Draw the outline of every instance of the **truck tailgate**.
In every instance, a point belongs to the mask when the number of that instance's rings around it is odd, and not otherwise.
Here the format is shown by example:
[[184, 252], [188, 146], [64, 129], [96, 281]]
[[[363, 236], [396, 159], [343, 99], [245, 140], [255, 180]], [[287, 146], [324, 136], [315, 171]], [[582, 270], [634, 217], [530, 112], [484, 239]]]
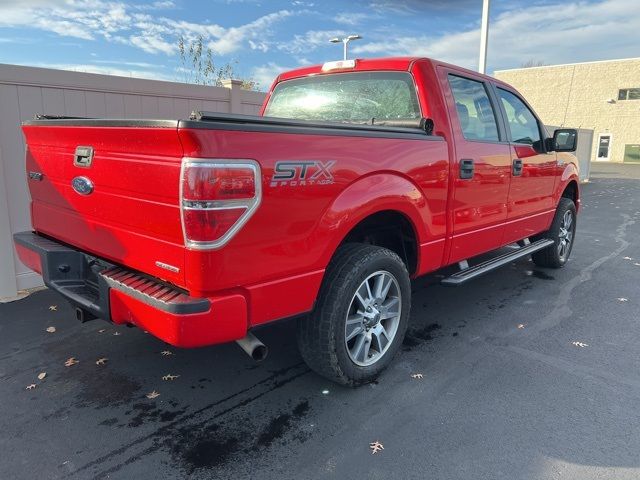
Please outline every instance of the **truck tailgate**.
[[[27, 142], [26, 165], [32, 201], [32, 221], [34, 230], [92, 254], [166, 280], [179, 286], [184, 286], [184, 246], [179, 207], [179, 186], [180, 168], [183, 151], [177, 132], [177, 121], [114, 121], [62, 120], [25, 122], [23, 129]], [[89, 152], [81, 147], [92, 147], [93, 155], [89, 165], [86, 157], [76, 158], [77, 147], [80, 155]], [[83, 194], [82, 187], [90, 191]]]

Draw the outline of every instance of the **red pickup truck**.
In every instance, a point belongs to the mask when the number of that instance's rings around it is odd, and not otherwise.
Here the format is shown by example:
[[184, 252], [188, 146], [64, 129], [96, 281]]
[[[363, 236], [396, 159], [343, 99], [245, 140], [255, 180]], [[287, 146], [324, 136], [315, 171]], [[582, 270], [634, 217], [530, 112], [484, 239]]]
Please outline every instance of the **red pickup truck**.
[[551, 136], [523, 97], [507, 84], [469, 70], [426, 58], [392, 58], [343, 61], [289, 71], [276, 78], [259, 116], [196, 112], [186, 120], [107, 120], [40, 116], [23, 124], [33, 231], [14, 235], [19, 258], [75, 306], [79, 321], [99, 317], [117, 324], [134, 324], [174, 346], [193, 347], [236, 341], [256, 360], [266, 356], [266, 348], [250, 330], [280, 319], [298, 317], [298, 341], [303, 357], [316, 372], [343, 384], [354, 385], [371, 381], [393, 359], [406, 333], [411, 303], [411, 279], [450, 265], [460, 267], [441, 282], [454, 286], [528, 254], [542, 267], [563, 267], [571, 254], [580, 199], [575, 151], [577, 136], [575, 129], [558, 129]]

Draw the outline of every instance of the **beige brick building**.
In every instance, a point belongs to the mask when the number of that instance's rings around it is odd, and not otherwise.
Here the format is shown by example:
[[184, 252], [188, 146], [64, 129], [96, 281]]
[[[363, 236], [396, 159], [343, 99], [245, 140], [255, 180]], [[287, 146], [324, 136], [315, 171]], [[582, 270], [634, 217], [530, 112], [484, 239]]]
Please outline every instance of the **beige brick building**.
[[512, 85], [521, 92], [533, 107], [546, 125], [593, 129], [594, 135], [592, 154], [592, 161], [629, 162], [640, 162], [640, 58], [604, 61], [504, 70], [494, 72], [495, 77]]

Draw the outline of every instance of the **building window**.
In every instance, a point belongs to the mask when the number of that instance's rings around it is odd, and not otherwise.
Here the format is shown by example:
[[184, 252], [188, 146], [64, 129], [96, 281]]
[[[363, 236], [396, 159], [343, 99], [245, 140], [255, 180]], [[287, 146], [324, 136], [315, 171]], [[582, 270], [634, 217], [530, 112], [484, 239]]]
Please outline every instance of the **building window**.
[[618, 100], [640, 100], [640, 88], [631, 88], [627, 89], [620, 89], [619, 91]]

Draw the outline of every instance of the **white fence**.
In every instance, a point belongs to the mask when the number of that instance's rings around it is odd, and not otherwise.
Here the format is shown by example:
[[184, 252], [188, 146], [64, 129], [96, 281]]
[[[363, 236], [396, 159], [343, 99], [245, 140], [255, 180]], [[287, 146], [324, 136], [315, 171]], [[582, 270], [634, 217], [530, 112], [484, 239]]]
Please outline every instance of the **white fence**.
[[14, 297], [18, 290], [42, 285], [40, 277], [26, 268], [16, 257], [12, 239], [12, 233], [30, 229], [29, 206], [29, 195], [25, 177], [24, 160], [24, 141], [20, 128], [20, 122], [32, 118], [37, 113], [56, 115], [116, 118], [187, 118], [192, 110], [202, 110], [233, 113], [257, 114], [264, 98], [263, 93], [240, 90], [239, 82], [229, 81], [223, 88], [92, 74], [0, 64], [0, 298]]

